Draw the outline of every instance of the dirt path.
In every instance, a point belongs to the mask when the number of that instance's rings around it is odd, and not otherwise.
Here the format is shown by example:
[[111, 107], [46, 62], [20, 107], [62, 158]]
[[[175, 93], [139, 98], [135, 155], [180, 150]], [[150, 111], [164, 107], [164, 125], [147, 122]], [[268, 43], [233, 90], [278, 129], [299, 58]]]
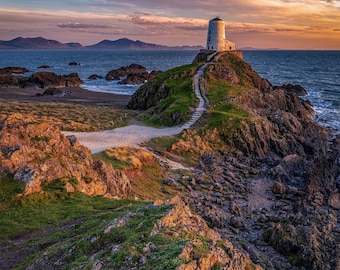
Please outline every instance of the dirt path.
[[185, 129], [189, 128], [202, 116], [206, 109], [205, 100], [200, 92], [205, 92], [203, 84], [200, 84], [200, 78], [202, 77], [207, 64], [204, 64], [197, 72], [194, 77], [194, 88], [195, 94], [199, 100], [199, 104], [189, 121], [180, 126], [168, 128], [155, 128], [147, 126], [133, 125], [115, 129], [95, 132], [62, 132], [66, 135], [75, 135], [81, 143], [90, 149], [95, 154], [111, 147], [119, 147], [123, 146], [128, 147], [139, 147], [139, 144], [147, 140], [158, 137], [175, 135], [180, 133]]

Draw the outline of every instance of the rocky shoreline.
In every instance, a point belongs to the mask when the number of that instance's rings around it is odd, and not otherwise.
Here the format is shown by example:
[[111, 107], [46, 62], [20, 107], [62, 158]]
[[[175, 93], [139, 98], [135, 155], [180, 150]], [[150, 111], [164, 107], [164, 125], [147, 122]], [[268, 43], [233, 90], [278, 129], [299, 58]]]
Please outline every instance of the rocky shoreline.
[[[185, 131], [179, 142], [172, 145], [172, 150], [175, 154], [195, 152], [199, 154], [199, 168], [201, 172], [195, 175], [186, 187], [191, 191], [185, 200], [195, 212], [201, 216], [226, 239], [249, 255], [253, 262], [259, 264], [265, 269], [340, 269], [340, 229], [339, 225], [340, 213], [340, 169], [339, 165], [340, 151], [340, 136], [315, 123], [315, 113], [310, 102], [299, 97], [307, 92], [301, 86], [287, 85], [273, 87], [268, 81], [260, 77], [246, 62], [229, 55], [221, 54], [217, 64], [212, 63], [207, 69], [206, 77], [244, 87], [242, 94], [229, 98], [229, 102], [248, 113], [248, 120], [241, 121], [231, 135], [228, 129], [218, 128], [214, 130], [199, 129]], [[137, 98], [143, 103], [143, 94], [151, 93], [146, 84], [145, 89]], [[158, 95], [158, 91], [152, 88], [154, 95]]]
[[[212, 269], [217, 266], [223, 269], [313, 269], [340, 269], [340, 137], [315, 122], [315, 113], [310, 102], [301, 98], [305, 91], [301, 86], [287, 85], [275, 86], [252, 70], [250, 65], [233, 55], [221, 54], [217, 63], [210, 63], [205, 72], [205, 87], [209, 98], [209, 81], [223, 83], [226, 89], [241, 89], [241, 94], [230, 94], [224, 101], [222, 97], [216, 104], [212, 103], [196, 127], [188, 129], [167, 150], [172, 156], [196, 152], [198, 165], [185, 179], [171, 175], [164, 181], [165, 185], [185, 188], [186, 192], [182, 201], [178, 199], [166, 217], [155, 223], [154, 234], [165, 228], [175, 235], [185, 232], [196, 231], [203, 237], [209, 236], [209, 256], [197, 257], [192, 250], [195, 245], [200, 245], [199, 239], [189, 243], [183, 249], [181, 257], [185, 262], [177, 269]], [[80, 146], [74, 137], [66, 137], [42, 124], [38, 128], [31, 128], [33, 120], [26, 123], [22, 116], [14, 116], [7, 119], [1, 127], [3, 132], [0, 143], [2, 152], [1, 171], [14, 174], [17, 179], [27, 182], [27, 193], [39, 191], [39, 181], [47, 175], [57, 175], [47, 171], [58, 164], [62, 170], [65, 159], [69, 165], [63, 173], [74, 175], [73, 169], [79, 166], [84, 170], [76, 169], [79, 188], [86, 188], [89, 195], [94, 195], [93, 188], [100, 185], [99, 194], [114, 197], [135, 196], [136, 192], [130, 188], [129, 179], [122, 176], [110, 180], [106, 163], [96, 164], [85, 147]], [[147, 110], [156, 105], [145, 101], [165, 98], [163, 87], [146, 84], [132, 99], [148, 106]], [[207, 122], [213, 118], [220, 107], [229, 109], [231, 103], [233, 111], [228, 119], [214, 128], [208, 127]], [[55, 147], [59, 150], [52, 156], [44, 156], [42, 149]], [[239, 111], [246, 112], [235, 125], [231, 124]], [[44, 162], [38, 166], [35, 158], [37, 154]], [[7, 141], [7, 133], [13, 134], [16, 139]], [[28, 157], [32, 158], [32, 163], [24, 164]], [[31, 173], [33, 169], [38, 172], [35, 179]], [[23, 139], [27, 139], [25, 147], [17, 147], [23, 144]], [[33, 140], [25, 137], [30, 132]], [[58, 142], [62, 136], [64, 145]], [[48, 139], [44, 134], [49, 131]], [[137, 263], [134, 269], [139, 269]], [[89, 174], [94, 180], [90, 181]], [[109, 179], [109, 183], [102, 180]]]

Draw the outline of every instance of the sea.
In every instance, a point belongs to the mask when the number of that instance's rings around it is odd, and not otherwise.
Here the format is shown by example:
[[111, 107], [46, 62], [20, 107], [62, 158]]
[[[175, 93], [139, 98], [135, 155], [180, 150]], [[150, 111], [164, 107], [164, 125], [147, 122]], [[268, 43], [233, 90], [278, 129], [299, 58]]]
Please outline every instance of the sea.
[[[149, 71], [156, 70], [165, 70], [192, 62], [198, 51], [92, 51], [76, 50], [68, 51], [62, 50], [58, 51], [28, 50], [0, 50], [0, 68], [10, 66], [26, 67], [31, 73], [44, 70], [37, 67], [44, 65], [53, 67], [45, 70], [62, 75], [77, 72], [83, 81], [82, 87], [91, 91], [107, 92], [130, 95], [138, 89], [139, 85], [120, 85], [115, 81], [106, 81], [105, 76], [110, 70], [135, 63], [146, 67]], [[304, 87], [308, 93], [304, 98], [310, 100], [313, 105], [317, 115], [317, 121], [324, 126], [335, 128], [336, 133], [340, 133], [340, 51], [316, 51], [264, 50], [245, 50], [242, 57], [263, 77], [268, 79], [273, 85], [298, 84]], [[104, 79], [92, 80], [87, 78], [93, 74], [102, 75]], [[78, 66], [70, 66], [69, 62], [78, 62]]]

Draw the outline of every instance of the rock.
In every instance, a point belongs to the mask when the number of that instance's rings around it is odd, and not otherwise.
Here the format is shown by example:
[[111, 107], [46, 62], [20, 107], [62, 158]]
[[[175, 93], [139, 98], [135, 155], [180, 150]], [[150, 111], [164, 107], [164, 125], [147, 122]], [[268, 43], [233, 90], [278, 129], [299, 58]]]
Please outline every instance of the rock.
[[49, 69], [54, 67], [47, 65], [46, 65], [42, 65], [37, 68], [42, 69]]
[[156, 200], [153, 205], [156, 206], [160, 206], [164, 205], [164, 201], [162, 200]]
[[0, 71], [0, 75], [6, 75], [17, 74], [21, 74], [29, 72], [30, 71], [26, 68], [20, 67], [4, 67], [6, 68], [1, 68]]
[[74, 137], [67, 138], [56, 128], [44, 123], [38, 123], [36, 119], [30, 115], [14, 114], [5, 119], [0, 128], [0, 169], [0, 173], [9, 173], [14, 175], [14, 178], [26, 184], [24, 195], [35, 193], [39, 193], [43, 191], [43, 186], [47, 185], [53, 181], [58, 181], [70, 192], [77, 190], [91, 196], [103, 195], [112, 198], [120, 199], [126, 197], [134, 198], [135, 194], [127, 177], [123, 172], [113, 169], [111, 164], [100, 161], [93, 160], [89, 149], [79, 144]]
[[40, 95], [45, 96], [47, 95], [48, 96], [62, 95], [63, 93], [64, 92], [60, 89], [54, 88], [49, 88], [47, 89]]
[[140, 65], [136, 64], [131, 64], [131, 65], [112, 70], [106, 75], [106, 80], [118, 80], [122, 77], [127, 76], [130, 74], [138, 74], [147, 72], [146, 68]]
[[103, 77], [103, 76], [95, 74], [93, 74], [88, 77], [89, 80], [93, 80], [102, 79]]
[[[204, 220], [199, 216], [192, 212], [189, 208], [179, 197], [174, 197], [170, 203], [173, 207], [166, 216], [157, 222], [152, 230], [151, 235], [154, 235], [161, 231], [173, 237], [186, 235], [188, 237], [196, 237], [185, 245], [182, 250], [182, 252], [179, 256], [179, 259], [184, 260], [186, 263], [176, 268], [177, 270], [198, 269], [210, 269], [217, 267], [226, 266], [222, 269], [232, 270], [233, 269], [246, 269], [246, 265], [252, 265], [256, 267], [245, 254], [236, 248], [228, 241], [221, 240], [219, 233], [209, 228]], [[204, 247], [202, 240], [198, 239], [199, 238], [207, 240], [208, 247]], [[203, 251], [195, 252], [197, 249]], [[262, 269], [261, 266], [255, 269]]]
[[332, 194], [329, 198], [328, 204], [334, 209], [336, 210], [340, 210], [340, 193], [335, 193], [337, 194]]
[[274, 86], [274, 89], [282, 88], [286, 90], [289, 93], [295, 93], [300, 96], [308, 95], [307, 94], [307, 92], [305, 88], [304, 88], [300, 85], [285, 84], [281, 86]]
[[276, 181], [274, 181], [272, 188], [272, 192], [275, 194], [280, 194], [282, 195], [286, 193], [286, 188], [284, 184], [280, 182]]
[[21, 85], [25, 80], [24, 78], [12, 75], [13, 74], [3, 74], [5, 75], [0, 75], [0, 86], [9, 87], [20, 87]]
[[72, 61], [74, 62], [70, 62], [69, 65], [70, 66], [76, 66], [81, 65], [79, 63]]
[[40, 88], [57, 87], [55, 88], [62, 87], [79, 87], [82, 83], [81, 79], [77, 73], [72, 73], [68, 75], [56, 75], [55, 73], [51, 72], [37, 72], [29, 77], [27, 81], [24, 86], [27, 86], [32, 87], [32, 85]]

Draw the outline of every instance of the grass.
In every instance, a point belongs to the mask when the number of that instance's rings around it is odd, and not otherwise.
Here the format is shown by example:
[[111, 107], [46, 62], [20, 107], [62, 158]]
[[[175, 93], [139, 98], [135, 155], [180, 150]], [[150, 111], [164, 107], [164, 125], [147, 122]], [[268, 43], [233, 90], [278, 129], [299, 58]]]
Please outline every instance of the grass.
[[111, 129], [127, 125], [132, 116], [134, 116], [134, 112], [127, 110], [118, 109], [112, 106], [86, 105], [72, 104], [52, 102], [22, 102], [2, 100], [0, 98], [0, 122], [9, 115], [13, 113], [31, 114], [40, 122], [45, 122], [58, 127], [62, 130], [75, 131], [93, 131]]
[[223, 141], [227, 141], [232, 138], [233, 135], [237, 133], [241, 126], [241, 121], [247, 121], [249, 117], [249, 113], [243, 110], [236, 105], [232, 101], [233, 97], [242, 96], [243, 91], [247, 90], [248, 88], [242, 85], [236, 85], [224, 80], [215, 78], [209, 74], [206, 74], [205, 81], [205, 85], [207, 92], [207, 96], [210, 101], [210, 106], [205, 115], [206, 119], [206, 124], [208, 129], [217, 129]]
[[[161, 233], [153, 236], [149, 235], [156, 221], [164, 216], [169, 206], [156, 207], [146, 201], [134, 201], [124, 200], [116, 201], [107, 199], [103, 197], [89, 197], [80, 193], [64, 194], [62, 200], [57, 194], [62, 195], [61, 182], [57, 181], [45, 188], [45, 193], [22, 197], [17, 194], [23, 191], [23, 184], [15, 180], [9, 175], [2, 175], [0, 182], [0, 245], [8, 246], [0, 256], [2, 265], [12, 263], [11, 267], [18, 269], [25, 269], [30, 265], [44, 256], [48, 256], [47, 268], [54, 268], [52, 263], [59, 262], [58, 269], [73, 269], [77, 267], [84, 269], [91, 269], [95, 262], [100, 261], [105, 269], [116, 269], [123, 266], [129, 269], [139, 264], [139, 269], [175, 269], [179, 264], [177, 257], [181, 252], [182, 248], [187, 240], [180, 238], [173, 238]], [[149, 252], [143, 250], [150, 242], [154, 246]], [[146, 257], [145, 264], [140, 263]], [[13, 240], [16, 244], [12, 245]]]
[[149, 125], [156, 126], [172, 126], [181, 124], [189, 120], [193, 112], [193, 108], [197, 106], [197, 99], [193, 90], [193, 76], [195, 73], [197, 65], [191, 64], [172, 69], [160, 74], [150, 81], [150, 85], [156, 85], [156, 88], [160, 88], [164, 82], [164, 89], [168, 89], [169, 93], [166, 97], [156, 102], [156, 104], [138, 116], [138, 119]]
[[151, 153], [145, 150], [123, 147], [119, 147], [117, 148], [112, 148], [100, 153], [94, 155], [94, 157], [110, 163], [116, 169], [124, 171], [124, 172], [130, 180], [133, 189], [142, 199], [154, 201], [158, 199], [166, 199], [170, 198], [175, 194], [181, 194], [183, 187], [172, 187], [164, 184], [164, 180], [167, 178], [168, 172], [167, 168], [162, 167], [158, 159]]

